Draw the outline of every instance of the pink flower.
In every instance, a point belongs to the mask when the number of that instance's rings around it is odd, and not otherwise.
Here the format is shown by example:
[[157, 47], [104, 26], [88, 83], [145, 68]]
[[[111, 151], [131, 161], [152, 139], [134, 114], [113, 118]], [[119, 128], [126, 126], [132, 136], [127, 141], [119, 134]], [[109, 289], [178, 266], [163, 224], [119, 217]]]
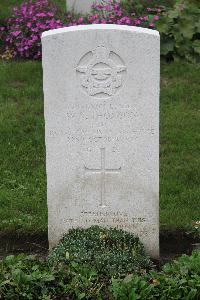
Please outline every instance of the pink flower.
[[46, 14], [44, 13], [40, 13], [36, 14], [36, 17], [46, 17]]
[[15, 57], [20, 56], [18, 57], [33, 59], [41, 59], [41, 38], [42, 32], [50, 29], [54, 29], [66, 26], [73, 26], [81, 24], [113, 24], [148, 27], [154, 29], [155, 26], [154, 21], [160, 20], [158, 15], [161, 11], [161, 8], [153, 9], [149, 6], [147, 10], [151, 15], [152, 22], [149, 23], [149, 16], [140, 16], [134, 12], [129, 15], [126, 14], [121, 4], [120, 0], [104, 0], [99, 4], [93, 4], [93, 12], [87, 15], [79, 16], [73, 14], [69, 14], [60, 19], [57, 16], [57, 8], [51, 3], [54, 1], [46, 0], [23, 0], [27, 1], [13, 10], [13, 16], [7, 20], [6, 28], [4, 27], [0, 27], [0, 38], [8, 49], [13, 52]]
[[81, 17], [76, 21], [80, 24], [85, 20], [83, 19], [85, 18]]
[[108, 5], [103, 8], [107, 11], [112, 11], [112, 7], [109, 5]]
[[159, 16], [157, 16], [157, 15], [152, 18], [156, 21], [160, 19]]
[[54, 15], [54, 13], [50, 12], [48, 12], [47, 15], [49, 17], [53, 17]]
[[20, 31], [14, 31], [16, 32], [11, 32], [11, 34], [15, 37], [16, 37], [22, 32]]
[[135, 25], [140, 25], [141, 23], [141, 19], [140, 21], [139, 19], [135, 21]]
[[155, 25], [153, 23], [149, 23], [149, 27], [153, 28]]

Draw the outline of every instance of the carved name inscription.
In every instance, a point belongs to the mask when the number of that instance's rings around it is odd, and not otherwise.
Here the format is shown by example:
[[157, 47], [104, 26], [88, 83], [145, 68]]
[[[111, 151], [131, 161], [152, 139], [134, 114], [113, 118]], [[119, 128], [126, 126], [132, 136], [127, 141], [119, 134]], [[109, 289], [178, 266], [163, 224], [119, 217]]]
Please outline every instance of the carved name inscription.
[[[132, 142], [138, 137], [142, 135], [154, 136], [156, 130], [152, 127], [141, 126], [135, 125], [142, 116], [140, 111], [138, 114], [137, 108], [130, 104], [125, 102], [122, 104], [118, 104], [104, 101], [100, 103], [80, 104], [82, 103], [67, 103], [65, 108], [61, 113], [55, 112], [54, 114], [57, 121], [59, 124], [59, 120], [65, 119], [67, 125], [71, 121], [80, 122], [86, 125], [79, 128], [70, 128], [67, 126], [58, 129], [54, 128], [49, 128], [48, 137], [54, 138], [58, 137], [65, 137], [67, 143], [78, 143], [84, 142], [89, 144], [92, 143], [97, 143], [100, 141], [106, 143], [111, 142]], [[126, 127], [121, 126], [117, 132], [117, 133], [113, 131], [113, 127], [111, 122], [119, 122], [117, 121], [125, 122], [132, 121], [133, 119], [135, 124], [134, 128], [130, 127]], [[90, 122], [94, 122], [95, 126], [90, 126]]]
[[111, 51], [103, 45], [96, 47], [93, 51], [86, 53], [80, 60], [76, 69], [80, 75], [80, 80], [82, 88], [86, 90], [87, 94], [99, 98], [104, 98], [109, 97], [115, 94], [120, 87], [122, 86], [124, 77], [126, 70], [126, 68], [121, 58], [115, 53]]
[[76, 223], [80, 224], [80, 223], [90, 227], [93, 223], [94, 224], [101, 226], [107, 226], [105, 225], [116, 227], [116, 228], [130, 231], [132, 230], [136, 230], [140, 228], [140, 232], [144, 235], [148, 235], [148, 230], [149, 222], [147, 218], [145, 217], [141, 217], [129, 216], [127, 212], [123, 212], [108, 210], [104, 211], [82, 211], [79, 218], [75, 219], [76, 218], [65, 218], [64, 222], [69, 224], [72, 228]]

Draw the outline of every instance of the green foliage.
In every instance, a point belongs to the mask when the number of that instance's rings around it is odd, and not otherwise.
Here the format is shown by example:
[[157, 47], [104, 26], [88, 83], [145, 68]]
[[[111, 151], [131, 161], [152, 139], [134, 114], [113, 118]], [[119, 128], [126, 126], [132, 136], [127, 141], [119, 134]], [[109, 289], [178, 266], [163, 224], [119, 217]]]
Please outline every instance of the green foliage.
[[[78, 264], [74, 262], [72, 262], [70, 266], [71, 267], [67, 269], [70, 276], [70, 280], [67, 284], [64, 280], [62, 286], [65, 295], [70, 295], [75, 299], [103, 299], [101, 300], [105, 299], [102, 296], [104, 292], [105, 294], [107, 289], [106, 284], [106, 279], [102, 280], [95, 269], [87, 266]], [[60, 264], [57, 269], [59, 273]]]
[[13, 299], [17, 300], [26, 299], [48, 299], [47, 296], [48, 296], [50, 287], [55, 278], [53, 270], [48, 269], [45, 263], [40, 262], [34, 259], [34, 257], [30, 256], [27, 257], [22, 255], [16, 256], [9, 256], [1, 263], [0, 268], [0, 299]]
[[177, 60], [183, 58], [190, 62], [200, 62], [200, 4], [199, 0], [178, 0], [172, 9], [170, 9], [164, 13], [157, 25], [157, 29], [158, 29], [161, 35], [161, 55], [168, 59], [172, 59]]
[[[171, 275], [180, 277], [185, 276], [191, 276], [196, 275], [200, 276], [200, 251], [194, 251], [192, 255], [190, 256], [186, 255], [182, 255], [178, 260], [176, 260], [172, 263], [167, 263], [163, 268], [163, 272], [167, 275]], [[200, 280], [199, 282], [199, 288], [200, 286]]]
[[99, 274], [110, 277], [113, 276], [124, 276], [128, 273], [132, 273], [141, 272], [152, 267], [152, 264], [150, 260], [145, 254], [143, 245], [139, 241], [139, 239], [131, 234], [121, 230], [113, 229], [107, 229], [96, 226], [93, 226], [87, 229], [72, 229], [64, 237], [57, 247], [55, 247], [49, 257], [49, 262], [55, 264], [61, 263], [68, 266], [73, 262], [79, 265], [85, 264], [96, 269]]
[[187, 234], [191, 236], [198, 242], [200, 242], [200, 221], [194, 221], [189, 227], [188, 225], [188, 229]]
[[200, 251], [196, 251], [190, 256], [184, 255], [177, 260], [170, 264], [169, 263], [164, 266], [161, 272], [151, 272], [143, 276], [138, 276], [128, 275], [124, 280], [114, 279], [112, 280], [112, 284], [111, 291], [113, 295], [115, 300], [127, 300], [138, 299], [149, 300], [153, 299], [168, 300], [180, 299], [197, 300], [200, 298]]
[[[148, 6], [149, 8], [149, 4], [147, 0], [139, 1], [141, 0], [122, 0], [122, 6], [124, 10], [128, 14], [136, 13], [134, 14], [139, 15], [141, 15], [146, 14], [146, 10]], [[151, 8], [153, 5], [153, 1], [151, 4]], [[157, 3], [157, 5], [156, 8], [158, 5]]]
[[190, 300], [199, 300], [200, 296], [200, 250], [189, 256], [184, 255], [176, 261], [166, 264], [160, 272], [153, 271], [141, 275], [133, 274], [128, 274], [124, 279], [116, 278], [106, 278], [98, 275], [95, 269], [74, 263], [67, 267], [61, 264], [58, 267], [52, 266], [46, 262], [38, 259], [32, 256], [26, 256], [22, 255], [16, 256], [9, 256], [0, 263], [0, 299], [7, 300], [15, 299], [16, 300], [51, 300], [55, 299], [64, 300], [80, 299], [87, 300], [103, 300], [107, 299], [112, 300], [133, 300], [137, 299], [148, 300], [154, 299], [165, 300], [185, 299]]
[[154, 286], [150, 284], [149, 284], [148, 280], [146, 276], [143, 277], [139, 276], [135, 276], [131, 275], [129, 275], [123, 280], [116, 279], [112, 279], [111, 292], [112, 295], [115, 300], [133, 300], [137, 299], [148, 300], [153, 299], [154, 295], [152, 295], [154, 290]]
[[174, 3], [175, 0], [150, 0], [152, 1], [146, 0], [121, 0], [122, 2], [123, 9], [127, 12], [127, 14], [135, 13], [138, 15], [142, 15], [146, 14], [147, 8], [151, 7], [151, 9], [157, 11], [157, 8], [160, 7], [160, 8], [171, 7]]
[[11, 300], [11, 299], [20, 300], [27, 300], [31, 299], [38, 300], [45, 300], [56, 299], [57, 295], [60, 299], [101, 299], [101, 292], [102, 284], [94, 270], [81, 266], [78, 268], [74, 263], [69, 270], [60, 266], [58, 268], [54, 268], [45, 262], [37, 259], [33, 256], [28, 256], [20, 255], [18, 256], [8, 256], [4, 261], [0, 263], [0, 299]]

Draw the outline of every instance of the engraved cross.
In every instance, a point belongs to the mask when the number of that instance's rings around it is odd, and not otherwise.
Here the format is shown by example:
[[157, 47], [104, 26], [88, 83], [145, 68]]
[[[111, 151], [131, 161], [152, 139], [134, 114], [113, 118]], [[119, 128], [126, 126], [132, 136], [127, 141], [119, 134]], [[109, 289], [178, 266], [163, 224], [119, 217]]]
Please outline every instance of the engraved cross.
[[101, 175], [101, 197], [100, 206], [102, 207], [106, 207], [105, 195], [106, 191], [105, 187], [106, 183], [106, 175], [109, 174], [116, 174], [120, 173], [121, 169], [121, 167], [116, 169], [107, 169], [105, 166], [105, 148], [100, 148], [101, 152], [101, 168], [99, 169], [94, 169], [85, 167], [85, 171], [90, 173], [99, 174]]

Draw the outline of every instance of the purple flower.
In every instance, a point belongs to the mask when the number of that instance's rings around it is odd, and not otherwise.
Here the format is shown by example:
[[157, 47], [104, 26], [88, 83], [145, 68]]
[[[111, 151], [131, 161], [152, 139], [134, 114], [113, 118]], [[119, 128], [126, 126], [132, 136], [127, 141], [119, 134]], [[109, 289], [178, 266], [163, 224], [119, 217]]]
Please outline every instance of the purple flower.
[[5, 27], [0, 27], [0, 39], [3, 40], [3, 45], [5, 45], [5, 49], [9, 49], [13, 53], [14, 57], [18, 57], [32, 59], [41, 59], [41, 36], [44, 31], [57, 28], [82, 24], [112, 24], [148, 27], [154, 29], [155, 26], [154, 21], [160, 20], [158, 14], [162, 11], [158, 8], [154, 9], [148, 6], [147, 11], [151, 13], [151, 22], [146, 22], [149, 21], [148, 16], [138, 15], [134, 11], [128, 15], [124, 10], [120, 0], [103, 0], [100, 4], [95, 2], [92, 6], [93, 10], [90, 14], [82, 16], [70, 13], [60, 19], [57, 15], [57, 7], [49, 0], [25, 0], [26, 2], [14, 9], [12, 17], [8, 19]]
[[40, 18], [45, 17], [46, 17], [46, 14], [44, 13], [39, 13], [35, 15], [37, 16], [35, 17], [42, 17]]
[[12, 36], [16, 37], [22, 32], [20, 31], [15, 31], [10, 33], [12, 34], [10, 35], [14, 35]]
[[160, 19], [160, 17], [156, 15], [152, 18], [156, 21]]

